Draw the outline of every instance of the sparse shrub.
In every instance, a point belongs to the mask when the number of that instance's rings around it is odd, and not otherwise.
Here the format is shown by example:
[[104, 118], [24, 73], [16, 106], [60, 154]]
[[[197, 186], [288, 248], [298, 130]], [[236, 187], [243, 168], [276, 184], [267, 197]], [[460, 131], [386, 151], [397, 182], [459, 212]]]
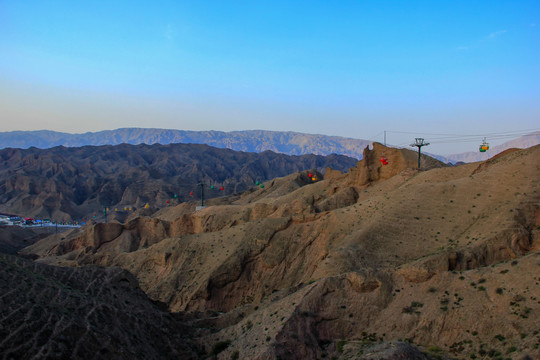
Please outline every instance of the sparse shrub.
[[210, 355], [216, 355], [223, 351], [230, 345], [231, 341], [230, 340], [226, 340], [224, 341], [220, 341], [213, 345]]
[[239, 358], [239, 352], [237, 349], [236, 351], [232, 353], [231, 358], [231, 360], [238, 360]]
[[430, 287], [428, 290], [428, 292], [433, 293], [437, 291], [437, 288], [433, 287]]
[[503, 289], [501, 288], [497, 288], [495, 292], [500, 295], [503, 294]]
[[484, 278], [482, 278], [478, 280], [478, 282], [479, 284], [487, 282], [486, 281], [486, 279]]
[[490, 349], [488, 353], [487, 354], [488, 356], [492, 358], [500, 356], [501, 354], [500, 352], [494, 349]]
[[516, 351], [518, 349], [514, 346], [513, 346], [509, 347], [509, 348], [507, 352], [509, 354]]
[[483, 291], [487, 290], [486, 289], [484, 286], [480, 286], [479, 285], [478, 290]]
[[498, 334], [494, 336], [494, 338], [500, 341], [504, 341], [505, 339], [505, 337], [503, 335], [499, 334]]
[[411, 314], [415, 312], [414, 308], [410, 306], [407, 306], [402, 309], [402, 313], [409, 314]]
[[347, 341], [343, 339], [339, 340], [336, 346], [336, 351], [339, 353], [343, 353], [343, 347], [346, 345]]

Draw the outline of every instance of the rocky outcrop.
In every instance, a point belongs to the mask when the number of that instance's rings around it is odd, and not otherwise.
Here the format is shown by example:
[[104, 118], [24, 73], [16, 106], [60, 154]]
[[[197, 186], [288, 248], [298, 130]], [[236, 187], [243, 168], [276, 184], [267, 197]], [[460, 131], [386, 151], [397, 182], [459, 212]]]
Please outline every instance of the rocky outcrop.
[[[371, 150], [368, 146], [364, 150], [362, 160], [359, 161], [356, 167], [350, 169], [350, 176], [348, 176], [349, 183], [359, 186], [363, 186], [377, 182], [389, 179], [408, 169], [418, 168], [418, 156], [415, 152], [405, 149], [389, 148], [375, 142]], [[444, 164], [434, 159], [427, 156], [422, 156], [422, 170], [445, 166]], [[381, 160], [384, 159], [386, 163]]]

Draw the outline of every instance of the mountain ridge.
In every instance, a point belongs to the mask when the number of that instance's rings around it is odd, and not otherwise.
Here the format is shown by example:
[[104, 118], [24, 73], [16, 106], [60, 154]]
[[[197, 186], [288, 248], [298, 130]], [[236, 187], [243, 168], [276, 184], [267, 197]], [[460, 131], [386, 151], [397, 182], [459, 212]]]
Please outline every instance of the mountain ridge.
[[[328, 155], [334, 153], [361, 159], [363, 149], [373, 141], [345, 137], [287, 131], [251, 130], [225, 132], [216, 130], [202, 131], [150, 128], [118, 128], [120, 129], [72, 134], [48, 130], [0, 132], [0, 147], [27, 148], [34, 146], [41, 149], [57, 146], [79, 147], [83, 146], [116, 145], [123, 143], [134, 144], [151, 144], [188, 143], [205, 144], [220, 148], [227, 148], [238, 151], [259, 152], [269, 150], [290, 155], [301, 155], [305, 154]], [[540, 144], [540, 132], [534, 132], [493, 147], [487, 153], [470, 152], [447, 155], [427, 154], [447, 163], [483, 161], [509, 148], [525, 148]]]
[[[131, 145], [119, 145], [89, 146], [74, 148], [59, 146], [48, 149], [19, 149], [9, 148], [0, 150], [0, 211], [15, 213], [29, 217], [49, 218], [55, 221], [71, 221], [75, 219], [90, 218], [101, 215], [107, 206], [112, 212], [111, 216], [119, 216], [124, 208], [140, 208], [145, 206], [162, 207], [183, 202], [194, 202], [199, 197], [200, 189], [197, 184], [201, 182], [207, 186], [205, 197], [210, 198], [244, 191], [263, 181], [302, 170], [323, 171], [328, 167], [345, 171], [356, 165], [356, 159], [340, 155], [304, 155], [294, 156], [268, 151], [255, 153], [216, 148], [205, 144]], [[121, 212], [113, 211], [117, 207]]]
[[123, 143], [135, 145], [144, 143], [149, 144], [158, 143], [164, 145], [172, 143], [184, 143], [205, 144], [216, 147], [249, 152], [262, 152], [268, 150], [293, 155], [313, 154], [318, 155], [329, 155], [334, 153], [357, 158], [363, 148], [372, 142], [365, 140], [317, 134], [307, 134], [296, 132], [286, 132], [262, 130], [253, 130], [225, 132], [212, 130], [208, 131], [197, 131], [145, 128], [121, 128], [114, 130], [108, 130], [78, 134], [61, 133], [48, 130], [29, 131], [16, 131], [0, 133], [0, 143], [2, 147], [27, 148], [34, 146], [40, 148], [49, 148], [57, 146], [79, 147], [89, 145], [117, 145]]

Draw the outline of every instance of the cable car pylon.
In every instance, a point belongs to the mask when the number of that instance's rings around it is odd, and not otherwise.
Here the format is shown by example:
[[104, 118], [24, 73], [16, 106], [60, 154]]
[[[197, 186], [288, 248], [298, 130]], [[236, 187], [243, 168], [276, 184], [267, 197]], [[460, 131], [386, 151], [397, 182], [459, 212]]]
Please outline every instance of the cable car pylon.
[[418, 147], [418, 170], [420, 170], [421, 166], [421, 147], [429, 145], [429, 143], [428, 142], [424, 142], [424, 139], [422, 138], [415, 138], [415, 143], [409, 145], [412, 147]]

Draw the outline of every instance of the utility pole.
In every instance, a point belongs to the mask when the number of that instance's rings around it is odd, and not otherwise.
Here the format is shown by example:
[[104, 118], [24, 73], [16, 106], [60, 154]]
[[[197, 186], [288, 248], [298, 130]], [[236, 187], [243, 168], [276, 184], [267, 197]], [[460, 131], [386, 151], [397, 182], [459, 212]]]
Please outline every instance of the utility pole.
[[204, 183], [201, 182], [197, 185], [201, 187], [201, 207], [204, 207]]
[[384, 145], [386, 148], [386, 131], [384, 131]]
[[415, 138], [415, 143], [409, 145], [412, 147], [418, 147], [418, 170], [420, 170], [421, 166], [421, 147], [429, 145], [430, 144], [426, 142], [425, 143], [423, 138]]

